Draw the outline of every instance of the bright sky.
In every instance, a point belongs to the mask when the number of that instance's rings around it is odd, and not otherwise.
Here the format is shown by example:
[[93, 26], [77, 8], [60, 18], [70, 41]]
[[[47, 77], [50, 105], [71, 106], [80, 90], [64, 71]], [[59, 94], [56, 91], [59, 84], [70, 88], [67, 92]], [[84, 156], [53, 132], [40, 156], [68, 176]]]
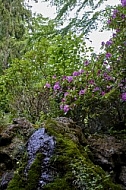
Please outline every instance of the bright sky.
[[[103, 41], [107, 42], [105, 41], [109, 40], [110, 36], [111, 36], [111, 32], [109, 31], [100, 32], [97, 30], [98, 31], [93, 31], [90, 35], [90, 39], [92, 42], [91, 44], [88, 40], [87, 45], [88, 46], [94, 47], [94, 51], [97, 53], [100, 49], [101, 43]], [[56, 8], [53, 6], [54, 7], [49, 6], [49, 4], [48, 3], [39, 1], [38, 3], [32, 2], [34, 1], [29, 0], [29, 5], [32, 5], [32, 11], [35, 12], [40, 13], [44, 16], [46, 17], [53, 18], [55, 17]], [[99, 9], [104, 9], [106, 5], [112, 5], [114, 6], [120, 4], [120, 1], [122, 0], [106, 0], [103, 4]]]

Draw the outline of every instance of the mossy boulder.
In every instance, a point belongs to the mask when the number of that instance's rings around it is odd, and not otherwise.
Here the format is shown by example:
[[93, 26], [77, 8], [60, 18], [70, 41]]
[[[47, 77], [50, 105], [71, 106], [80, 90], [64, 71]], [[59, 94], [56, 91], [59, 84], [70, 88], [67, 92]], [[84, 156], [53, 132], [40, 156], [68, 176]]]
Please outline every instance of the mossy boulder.
[[34, 190], [36, 189], [38, 184], [38, 180], [41, 174], [41, 164], [43, 157], [44, 156], [40, 153], [39, 152], [36, 156], [36, 158], [31, 166], [30, 170], [28, 171], [28, 175], [26, 176], [23, 171], [24, 171], [26, 165], [26, 161], [22, 160], [24, 161], [24, 163], [20, 165], [22, 166], [18, 168], [15, 173], [13, 178], [10, 182], [7, 188], [7, 190]]
[[[15, 169], [16, 166], [18, 161], [21, 159], [24, 153], [27, 141], [31, 135], [35, 130], [35, 129], [31, 123], [24, 118], [16, 118], [18, 119], [14, 119], [12, 124], [10, 124], [5, 127], [1, 129], [0, 134], [0, 179], [0, 188], [3, 188], [3, 185], [5, 188], [13, 175], [12, 174]], [[1, 186], [2, 184], [2, 187]]]
[[111, 190], [118, 190], [123, 189], [118, 185], [113, 183], [109, 176], [105, 172], [102, 168], [98, 166], [93, 164], [93, 163], [90, 159], [92, 155], [87, 145], [87, 141], [82, 132], [81, 128], [78, 126], [73, 122], [67, 118], [64, 118], [60, 119], [60, 118], [56, 120], [49, 120], [45, 123], [44, 127], [46, 128], [48, 133], [55, 136], [57, 144], [56, 147], [55, 152], [51, 160], [51, 165], [55, 168], [57, 172], [57, 176], [55, 176], [55, 180], [51, 183], [46, 185], [43, 190], [54, 190], [58, 189], [67, 190], [71, 189], [73, 190], [78, 189], [95, 190], [95, 189], [99, 190], [103, 189], [106, 190], [110, 189]]
[[16, 170], [13, 178], [10, 182], [8, 186], [7, 190], [61, 190], [113, 190], [121, 190], [122, 188], [118, 185], [113, 183], [110, 177], [100, 166], [96, 165], [91, 161], [93, 156], [88, 146], [87, 141], [82, 132], [82, 129], [78, 126], [71, 120], [67, 118], [60, 118], [48, 120], [42, 125], [46, 130], [49, 135], [54, 136], [56, 144], [53, 154], [50, 160], [50, 166], [53, 170], [52, 174], [53, 176], [53, 180], [45, 185], [41, 188], [38, 188], [37, 184], [39, 180], [40, 174], [42, 172], [41, 168], [41, 164], [43, 160], [43, 155], [37, 152], [36, 158], [31, 166], [31, 168], [29, 169], [27, 177], [24, 175], [24, 171], [26, 160], [19, 163], [22, 163], [18, 169]]
[[121, 184], [123, 189], [126, 189], [126, 143], [125, 134], [121, 134], [117, 133], [119, 134], [112, 134], [114, 135], [106, 134], [90, 134], [87, 139], [88, 143], [88, 144], [93, 155], [93, 159], [92, 161], [96, 164], [102, 167], [105, 171], [110, 173], [112, 178], [113, 178], [113, 181], [116, 181]]

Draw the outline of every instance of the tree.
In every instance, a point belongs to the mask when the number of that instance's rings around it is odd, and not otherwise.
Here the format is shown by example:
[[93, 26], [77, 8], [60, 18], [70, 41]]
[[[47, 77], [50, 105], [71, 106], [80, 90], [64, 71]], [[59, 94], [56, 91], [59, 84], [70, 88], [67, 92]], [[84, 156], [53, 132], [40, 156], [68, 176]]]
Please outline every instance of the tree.
[[0, 0], [0, 21], [1, 19], [0, 26], [0, 73], [2, 73], [4, 69], [8, 68], [10, 66], [11, 62], [12, 59], [16, 57], [21, 57], [23, 53], [25, 50], [25, 37], [26, 27], [28, 27], [29, 20], [31, 16], [31, 12], [30, 11], [26, 6], [24, 2], [24, 0], [14, 0], [16, 1], [10, 0]]
[[[14, 112], [18, 115], [27, 117], [31, 120], [37, 120], [40, 116], [42, 110], [45, 113], [49, 112], [49, 106], [48, 104], [49, 100], [48, 96], [50, 91], [44, 87], [46, 82], [52, 80], [52, 83], [55, 75], [59, 77], [64, 74], [68, 75], [75, 69], [81, 66], [82, 62], [80, 53], [86, 53], [85, 49], [86, 49], [84, 41], [82, 36], [78, 36], [74, 34], [70, 33], [63, 37], [61, 34], [57, 34], [56, 28], [53, 22], [49, 20], [42, 17], [42, 15], [39, 15], [31, 19], [32, 25], [33, 30], [29, 34], [29, 39], [27, 45], [27, 52], [20, 58], [13, 59], [10, 67], [5, 70], [5, 74], [1, 77], [0, 84], [1, 98], [0, 96], [1, 102], [1, 106], [4, 111], [4, 104], [5, 106], [5, 110], [7, 106], [9, 111]], [[45, 106], [41, 106], [45, 103]]]
[[[56, 6], [57, 14], [56, 18], [54, 19], [57, 21], [57, 25], [61, 27], [62, 29], [59, 31], [66, 34], [69, 31], [80, 32], [86, 35], [88, 33], [94, 29], [98, 28], [97, 27], [97, 21], [100, 20], [101, 23], [100, 17], [99, 19], [100, 14], [103, 11], [97, 11], [97, 8], [105, 1], [101, 0], [96, 1], [90, 0], [66, 0], [58, 1], [60, 0], [45, 0], [46, 2], [48, 1], [52, 6]], [[65, 21], [65, 27], [63, 26], [62, 28], [62, 26], [64, 23]], [[67, 19], [67, 23], [66, 21]]]

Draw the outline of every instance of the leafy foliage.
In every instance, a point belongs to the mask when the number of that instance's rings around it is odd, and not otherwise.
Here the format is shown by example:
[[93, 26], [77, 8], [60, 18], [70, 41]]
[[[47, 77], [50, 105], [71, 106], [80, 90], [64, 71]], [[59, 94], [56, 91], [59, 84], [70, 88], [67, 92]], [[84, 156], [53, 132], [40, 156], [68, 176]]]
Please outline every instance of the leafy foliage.
[[[20, 116], [24, 116], [35, 122], [41, 118], [60, 116], [65, 115], [72, 118], [74, 120], [80, 125], [89, 127], [90, 124], [96, 126], [98, 131], [103, 123], [108, 123], [109, 127], [121, 123], [123, 127], [125, 124], [125, 103], [126, 99], [125, 86], [125, 26], [126, 26], [125, 19], [125, 7], [118, 6], [117, 9], [111, 10], [115, 12], [108, 11], [105, 16], [109, 18], [105, 27], [109, 29], [111, 28], [115, 30], [111, 39], [106, 42], [102, 42], [101, 52], [99, 55], [93, 54], [89, 57], [86, 53], [94, 51], [91, 48], [86, 47], [83, 35], [77, 35], [72, 32], [63, 35], [59, 33], [56, 28], [56, 23], [40, 15], [31, 18], [31, 22], [32, 26], [26, 35], [29, 35], [27, 42], [27, 52], [22, 57], [12, 60], [10, 68], [6, 69], [5, 73], [0, 79], [0, 89], [1, 93], [0, 97], [1, 103], [1, 107], [3, 111], [11, 112]], [[115, 46], [117, 47], [115, 52]]]
[[[40, 116], [41, 112], [47, 114], [47, 109], [49, 112], [49, 101], [48, 92], [49, 90], [44, 87], [46, 81], [53, 81], [56, 75], [60, 76], [64, 74], [68, 74], [76, 68], [78, 67], [78, 60], [81, 60], [83, 58], [78, 54], [85, 51], [83, 45], [84, 44], [82, 36], [77, 36], [69, 33], [64, 37], [60, 34], [56, 35], [56, 31], [53, 24], [50, 20], [46, 19], [40, 15], [34, 19], [33, 17], [34, 30], [35, 31], [31, 32], [28, 44], [28, 52], [20, 59], [14, 59], [12, 64], [11, 64], [10, 68], [6, 69], [5, 74], [1, 78], [1, 104], [5, 105], [4, 100], [8, 102], [8, 109], [12, 112], [22, 116], [25, 116], [32, 120], [38, 120], [39, 116]], [[51, 29], [52, 32], [50, 33], [47, 32]]]

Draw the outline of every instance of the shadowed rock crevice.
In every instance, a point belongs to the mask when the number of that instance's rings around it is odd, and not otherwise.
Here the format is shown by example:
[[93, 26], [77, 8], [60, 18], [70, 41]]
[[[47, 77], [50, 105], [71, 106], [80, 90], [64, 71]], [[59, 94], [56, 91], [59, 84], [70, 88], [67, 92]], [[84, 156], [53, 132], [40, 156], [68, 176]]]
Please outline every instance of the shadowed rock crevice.
[[111, 176], [114, 182], [115, 182], [122, 185], [122, 189], [126, 189], [126, 169], [125, 171], [126, 165], [126, 139], [121, 137], [121, 135], [119, 136], [118, 134], [118, 138], [113, 136], [107, 135], [93, 135], [93, 134], [89, 136], [87, 140], [91, 151], [93, 153], [93, 157], [92, 161], [96, 164], [100, 166], [104, 169], [104, 171], [108, 172]]
[[6, 167], [7, 170], [11, 170], [13, 167], [13, 161], [12, 160], [6, 153], [0, 152], [0, 163], [4, 163]]

